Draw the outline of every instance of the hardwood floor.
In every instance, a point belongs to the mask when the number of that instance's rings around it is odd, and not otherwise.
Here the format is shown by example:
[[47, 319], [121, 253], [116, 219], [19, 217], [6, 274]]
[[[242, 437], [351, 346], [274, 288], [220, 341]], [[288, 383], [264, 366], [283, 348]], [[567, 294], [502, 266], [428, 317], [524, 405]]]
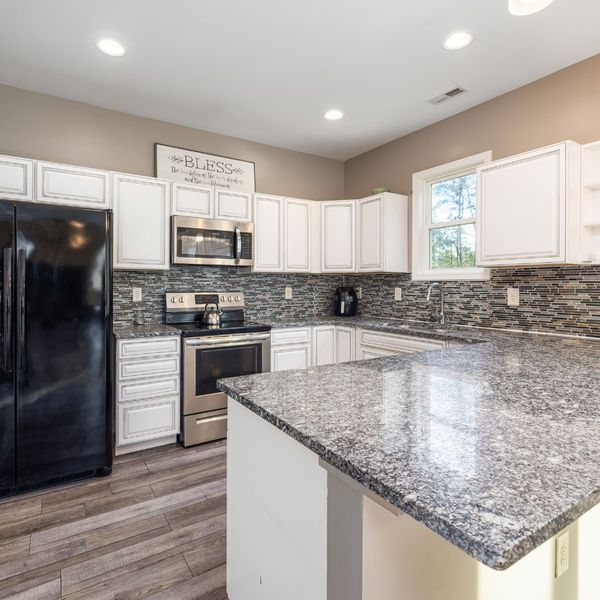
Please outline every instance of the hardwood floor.
[[53, 600], [64, 598], [71, 600], [141, 600], [225, 600], [225, 493], [226, 444], [222, 441], [188, 449], [172, 445], [115, 458], [112, 476], [85, 481], [0, 501], [0, 599]]

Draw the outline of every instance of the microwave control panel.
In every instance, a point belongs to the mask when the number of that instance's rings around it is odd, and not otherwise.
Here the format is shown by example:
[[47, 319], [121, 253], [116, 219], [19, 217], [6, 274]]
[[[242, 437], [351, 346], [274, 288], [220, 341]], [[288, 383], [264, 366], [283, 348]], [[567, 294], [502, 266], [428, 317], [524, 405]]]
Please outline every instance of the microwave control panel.
[[241, 255], [237, 258], [244, 259], [252, 259], [252, 234], [250, 233], [240, 232], [241, 242]]

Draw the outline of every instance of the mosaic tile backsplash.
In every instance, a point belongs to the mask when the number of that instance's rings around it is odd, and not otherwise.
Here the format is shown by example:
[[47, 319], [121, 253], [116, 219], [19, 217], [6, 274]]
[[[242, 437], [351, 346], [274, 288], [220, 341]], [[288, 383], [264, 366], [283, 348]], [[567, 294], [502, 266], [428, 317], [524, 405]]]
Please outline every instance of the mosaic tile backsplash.
[[[430, 306], [426, 301], [427, 282], [412, 282], [409, 275], [374, 274], [370, 275], [267, 274], [252, 273], [248, 268], [196, 267], [179, 267], [163, 272], [114, 271], [114, 324], [132, 323], [134, 319], [148, 322], [164, 320], [164, 291], [231, 290], [241, 289], [245, 292], [248, 318], [276, 320], [331, 314], [333, 310], [334, 289], [343, 283], [364, 289], [359, 311], [365, 316], [425, 320], [432, 320], [438, 305], [437, 291]], [[493, 269], [491, 280], [483, 282], [444, 282], [446, 301], [446, 318], [449, 323], [574, 334], [600, 336], [600, 267], [547, 267], [504, 269]], [[520, 307], [507, 307], [505, 290], [508, 286], [520, 288]], [[143, 303], [131, 302], [131, 290], [134, 286], [143, 288]], [[394, 302], [394, 287], [403, 288], [403, 301]], [[293, 300], [284, 300], [284, 286], [293, 287]]]

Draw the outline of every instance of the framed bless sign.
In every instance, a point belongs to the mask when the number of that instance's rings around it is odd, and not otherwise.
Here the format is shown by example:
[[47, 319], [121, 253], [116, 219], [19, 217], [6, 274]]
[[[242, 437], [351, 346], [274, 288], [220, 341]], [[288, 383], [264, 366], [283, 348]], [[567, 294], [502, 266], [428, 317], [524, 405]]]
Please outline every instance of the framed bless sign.
[[155, 174], [157, 178], [189, 183], [206, 185], [238, 191], [255, 192], [255, 164], [251, 162], [194, 151], [156, 143], [155, 148]]

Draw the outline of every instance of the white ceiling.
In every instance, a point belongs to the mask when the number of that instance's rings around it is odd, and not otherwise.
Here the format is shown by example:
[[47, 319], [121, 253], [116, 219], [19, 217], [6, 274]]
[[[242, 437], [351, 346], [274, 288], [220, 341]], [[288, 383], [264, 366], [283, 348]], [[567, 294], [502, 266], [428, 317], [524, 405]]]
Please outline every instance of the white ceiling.
[[[0, 82], [112, 109], [333, 158], [346, 159], [600, 52], [600, 0], [556, 0], [549, 8], [533, 16], [517, 17], [508, 14], [507, 0], [7, 0], [2, 0], [0, 7]], [[475, 42], [464, 51], [450, 52], [441, 49], [442, 37], [461, 27], [474, 32]], [[106, 57], [97, 51], [94, 44], [98, 37], [114, 37], [128, 46], [129, 54], [120, 59]], [[470, 92], [440, 106], [427, 105], [426, 100], [458, 85]], [[332, 106], [344, 110], [345, 119], [335, 122], [324, 121], [323, 113]]]

